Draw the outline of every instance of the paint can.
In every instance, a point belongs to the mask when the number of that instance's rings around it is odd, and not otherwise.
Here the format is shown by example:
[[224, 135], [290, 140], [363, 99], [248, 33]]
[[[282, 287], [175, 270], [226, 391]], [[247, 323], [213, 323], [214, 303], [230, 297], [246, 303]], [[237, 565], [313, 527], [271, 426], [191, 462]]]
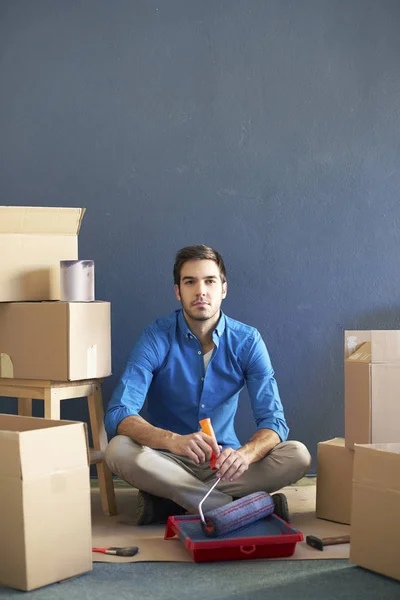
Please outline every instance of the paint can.
[[60, 262], [61, 301], [70, 302], [90, 302], [95, 300], [94, 260], [65, 260]]

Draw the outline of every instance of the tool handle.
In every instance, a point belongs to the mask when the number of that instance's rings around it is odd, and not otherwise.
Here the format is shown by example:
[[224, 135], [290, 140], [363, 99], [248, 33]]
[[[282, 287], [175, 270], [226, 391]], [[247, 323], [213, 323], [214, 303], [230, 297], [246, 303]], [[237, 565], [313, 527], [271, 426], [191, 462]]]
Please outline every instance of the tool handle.
[[[206, 418], [199, 421], [199, 422], [202, 432], [209, 436], [214, 438], [216, 442], [217, 442], [215, 434], [211, 423], [211, 419], [210, 418]], [[212, 451], [212, 455], [210, 461], [210, 465], [212, 469], [216, 469], [215, 464], [217, 460], [217, 458], [214, 451]]]
[[322, 538], [322, 542], [324, 546], [331, 545], [335, 545], [339, 544], [348, 543], [350, 542], [350, 535], [341, 535], [343, 536], [339, 536]]

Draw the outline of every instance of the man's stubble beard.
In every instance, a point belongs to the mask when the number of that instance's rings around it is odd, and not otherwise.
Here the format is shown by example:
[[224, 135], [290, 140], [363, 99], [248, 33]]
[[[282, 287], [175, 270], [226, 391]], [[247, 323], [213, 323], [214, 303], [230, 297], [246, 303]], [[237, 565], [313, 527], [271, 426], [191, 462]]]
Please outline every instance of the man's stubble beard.
[[184, 313], [185, 313], [192, 319], [196, 321], [201, 321], [203, 322], [214, 318], [217, 313], [220, 313], [220, 307], [216, 310], [210, 315], [206, 316], [205, 314], [204, 316], [200, 315], [194, 314], [189, 310], [185, 307], [183, 303], [181, 303]]

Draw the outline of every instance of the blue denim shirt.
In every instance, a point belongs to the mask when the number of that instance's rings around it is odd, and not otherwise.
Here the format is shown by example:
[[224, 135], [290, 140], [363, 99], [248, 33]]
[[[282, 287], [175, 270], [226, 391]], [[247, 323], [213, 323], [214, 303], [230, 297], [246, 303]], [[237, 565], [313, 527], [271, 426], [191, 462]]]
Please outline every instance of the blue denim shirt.
[[258, 331], [254, 328], [230, 318], [222, 313], [212, 336], [215, 346], [206, 373], [204, 369], [203, 354], [200, 343], [190, 330], [184, 318], [182, 310], [177, 310], [168, 317], [157, 319], [144, 330], [130, 355], [124, 372], [113, 394], [105, 414], [105, 425], [109, 437], [115, 436], [120, 422], [126, 417], [139, 414], [147, 397], [148, 420], [152, 425], [183, 435], [199, 431], [199, 420], [210, 417], [219, 445], [236, 449], [241, 446], [234, 429], [234, 420], [240, 392], [246, 383], [257, 429], [266, 428], [274, 430], [284, 442], [287, 438], [288, 430], [268, 351]]

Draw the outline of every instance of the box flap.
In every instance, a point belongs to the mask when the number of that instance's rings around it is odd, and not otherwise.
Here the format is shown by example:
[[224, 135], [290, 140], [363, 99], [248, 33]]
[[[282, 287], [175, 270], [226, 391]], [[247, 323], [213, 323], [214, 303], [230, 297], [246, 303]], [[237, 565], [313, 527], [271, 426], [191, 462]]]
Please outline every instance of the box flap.
[[318, 441], [318, 446], [330, 446], [345, 447], [345, 442], [344, 438], [334, 438], [327, 440], [319, 442]]
[[346, 330], [344, 333], [344, 359], [346, 359], [351, 355], [363, 344], [371, 341], [371, 331], [367, 330]]
[[371, 342], [365, 342], [356, 350], [348, 356], [347, 361], [352, 362], [358, 362], [367, 363], [371, 362]]
[[400, 492], [400, 443], [389, 443], [387, 444], [355, 444], [354, 448], [355, 450], [353, 479], [353, 483], [361, 484], [373, 488], [391, 491]]
[[7, 457], [7, 460], [0, 460], [0, 479], [4, 478], [9, 479], [16, 479], [21, 480], [22, 476], [21, 470], [20, 457], [19, 437], [18, 433], [11, 431], [0, 431], [0, 453], [2, 457]]
[[56, 420], [46, 419], [38, 417], [31, 417], [8, 414], [0, 414], [0, 438], [4, 433], [13, 432], [22, 432], [42, 429], [62, 427], [69, 424], [76, 425], [76, 421], [62, 420], [58, 421]]
[[0, 206], [0, 234], [48, 234], [71, 235], [78, 235], [83, 217], [86, 209], [82, 208], [39, 207]]
[[20, 446], [22, 479], [25, 481], [53, 474], [71, 471], [88, 465], [88, 458], [86, 432], [83, 423], [73, 423], [63, 427], [29, 431], [20, 434]]
[[0, 451], [3, 456], [7, 456], [7, 461], [0, 461], [0, 476], [11, 478], [30, 479], [53, 473], [75, 469], [89, 464], [86, 424], [72, 421], [60, 421], [31, 417], [24, 417], [13, 415], [0, 415]]

